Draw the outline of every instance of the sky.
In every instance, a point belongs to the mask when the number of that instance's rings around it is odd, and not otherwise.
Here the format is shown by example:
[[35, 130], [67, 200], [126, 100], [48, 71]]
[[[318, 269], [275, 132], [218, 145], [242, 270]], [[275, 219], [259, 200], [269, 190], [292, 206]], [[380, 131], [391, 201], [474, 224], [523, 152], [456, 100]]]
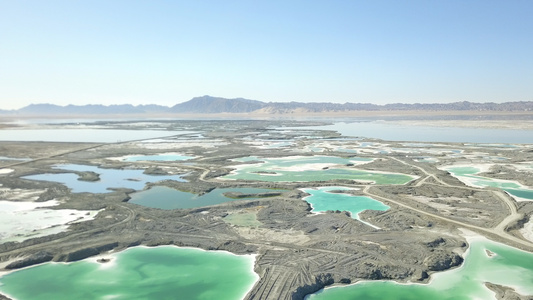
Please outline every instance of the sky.
[[404, 103], [533, 101], [533, 1], [527, 0], [364, 0], [330, 0], [206, 1], [68, 0], [27, 1], [0, 0], [0, 109], [17, 109], [32, 103], [75, 104], [156, 104], [171, 106], [204, 95], [231, 98], [239, 97], [269, 102], [301, 101], [306, 102]]

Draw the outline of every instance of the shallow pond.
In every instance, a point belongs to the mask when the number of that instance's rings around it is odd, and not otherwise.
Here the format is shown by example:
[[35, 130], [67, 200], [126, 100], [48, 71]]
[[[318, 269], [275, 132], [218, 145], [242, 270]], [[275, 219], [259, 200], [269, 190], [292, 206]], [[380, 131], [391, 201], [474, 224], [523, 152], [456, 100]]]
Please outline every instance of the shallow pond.
[[254, 257], [250, 255], [240, 256], [220, 251], [205, 251], [198, 249], [169, 246], [161, 246], [156, 248], [135, 247], [110, 256], [111, 262], [99, 263], [93, 258], [71, 263], [48, 263], [7, 274], [0, 278], [0, 291], [18, 300], [81, 299], [211, 299], [229, 300], [242, 299], [259, 278], [253, 271]]
[[480, 168], [472, 166], [450, 166], [442, 169], [449, 172], [460, 180], [466, 184], [476, 187], [493, 187], [502, 189], [513, 196], [517, 200], [533, 200], [533, 190], [527, 188], [516, 181], [509, 180], [495, 179], [474, 175], [481, 172]]
[[364, 158], [344, 158], [328, 156], [297, 157], [275, 158], [265, 158], [249, 157], [236, 161], [245, 162], [251, 162], [258, 161], [257, 163], [253, 163], [234, 166], [236, 170], [230, 174], [223, 177], [225, 179], [251, 180], [275, 182], [294, 182], [325, 181], [339, 179], [344, 179], [368, 182], [373, 182], [377, 184], [404, 184], [416, 178], [412, 176], [404, 174], [359, 170], [350, 165], [354, 165], [366, 163], [372, 161], [372, 159]]
[[255, 194], [273, 192], [281, 192], [279, 190], [252, 188], [223, 188], [215, 189], [208, 193], [201, 195], [180, 191], [172, 188], [161, 186], [155, 186], [147, 190], [131, 194], [129, 202], [132, 203], [148, 207], [164, 209], [180, 209], [193, 208], [209, 206], [231, 201], [256, 199], [259, 197], [234, 198], [230, 198], [223, 195], [224, 193], [231, 192], [238, 192], [244, 194]]
[[143, 174], [143, 170], [131, 169], [107, 169], [87, 165], [65, 164], [53, 166], [56, 169], [60, 169], [69, 172], [75, 171], [80, 172], [93, 172], [100, 175], [100, 180], [96, 181], [81, 181], [76, 173], [48, 173], [21, 177], [25, 179], [47, 181], [58, 182], [63, 184], [70, 188], [73, 193], [80, 193], [84, 192], [95, 193], [106, 193], [111, 192], [110, 188], [127, 188], [137, 190], [142, 190], [148, 182], [156, 182], [164, 180], [171, 180], [183, 182], [186, 181], [178, 175], [151, 175]]
[[224, 222], [238, 226], [247, 227], [258, 227], [262, 225], [262, 223], [261, 222], [257, 220], [257, 216], [256, 213], [250, 212], [242, 212], [240, 213], [234, 213], [230, 214], [223, 218]]
[[[320, 212], [340, 210], [341, 211], [350, 211], [352, 218], [359, 220], [359, 213], [360, 213], [366, 210], [373, 210], [384, 211], [389, 209], [390, 207], [377, 200], [368, 197], [360, 196], [356, 196], [340, 193], [332, 193], [332, 191], [347, 191], [352, 189], [344, 187], [323, 187], [319, 188], [313, 188], [301, 189], [306, 193], [310, 194], [310, 196], [304, 198], [312, 207], [312, 212]], [[373, 227], [376, 227], [366, 222], [362, 222]]]
[[422, 299], [441, 300], [449, 300], [496, 299], [493, 293], [483, 285], [487, 282], [511, 287], [523, 295], [533, 295], [533, 253], [526, 252], [482, 238], [477, 238], [470, 241], [470, 248], [465, 258], [464, 264], [459, 268], [432, 275], [432, 279], [429, 284], [401, 284], [390, 281], [366, 281], [348, 286], [328, 288], [305, 298], [309, 300], [331, 300], [336, 299], [356, 300], [360, 299], [371, 300], [418, 300]]

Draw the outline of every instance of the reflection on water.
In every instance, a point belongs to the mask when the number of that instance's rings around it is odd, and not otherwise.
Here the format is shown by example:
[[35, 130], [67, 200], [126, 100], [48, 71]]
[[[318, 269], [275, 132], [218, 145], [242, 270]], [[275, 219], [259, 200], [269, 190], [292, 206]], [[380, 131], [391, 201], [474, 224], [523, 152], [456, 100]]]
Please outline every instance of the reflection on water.
[[81, 181], [76, 173], [49, 173], [21, 177], [25, 179], [58, 182], [63, 184], [70, 188], [73, 193], [80, 193], [84, 192], [95, 193], [106, 193], [111, 192], [110, 188], [127, 188], [137, 190], [142, 190], [148, 182], [156, 182], [164, 180], [171, 180], [183, 182], [186, 181], [177, 175], [151, 175], [143, 174], [143, 170], [121, 169], [123, 170], [113, 169], [105, 169], [94, 166], [70, 164], [58, 165], [53, 168], [60, 169], [68, 171], [87, 172], [93, 172], [100, 175], [98, 181]]

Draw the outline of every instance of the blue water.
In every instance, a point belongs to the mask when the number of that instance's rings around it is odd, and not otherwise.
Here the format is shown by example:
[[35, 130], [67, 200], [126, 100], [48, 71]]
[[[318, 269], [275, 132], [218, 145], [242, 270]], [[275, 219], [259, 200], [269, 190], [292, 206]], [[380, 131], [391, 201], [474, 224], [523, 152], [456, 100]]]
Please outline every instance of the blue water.
[[151, 175], [143, 174], [143, 170], [129, 169], [117, 170], [119, 169], [105, 169], [94, 166], [70, 164], [58, 165], [53, 168], [60, 169], [68, 171], [93, 172], [100, 174], [100, 180], [93, 182], [78, 180], [79, 176], [74, 173], [48, 173], [21, 177], [25, 179], [47, 181], [58, 182], [63, 184], [70, 188], [72, 193], [80, 193], [84, 192], [95, 193], [106, 193], [111, 192], [110, 188], [126, 188], [138, 190], [142, 190], [148, 182], [156, 182], [164, 180], [171, 180], [183, 182], [186, 181], [177, 175]]
[[[301, 130], [319, 129], [320, 130], [331, 130], [339, 132], [344, 136], [350, 136], [372, 138], [394, 141], [439, 142], [456, 142], [500, 144], [528, 144], [533, 143], [533, 130], [527, 130], [502, 129], [484, 128], [464, 128], [450, 127], [420, 126], [406, 125], [374, 121], [370, 122], [336, 123], [332, 125], [307, 127], [300, 127]], [[285, 130], [288, 128], [281, 128], [280, 129]]]

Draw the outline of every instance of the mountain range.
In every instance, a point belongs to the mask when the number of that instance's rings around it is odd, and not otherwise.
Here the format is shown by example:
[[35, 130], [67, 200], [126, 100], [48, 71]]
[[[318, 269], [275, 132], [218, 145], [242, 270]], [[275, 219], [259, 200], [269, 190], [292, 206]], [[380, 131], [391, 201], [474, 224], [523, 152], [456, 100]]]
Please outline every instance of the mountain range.
[[127, 104], [121, 105], [72, 105], [62, 106], [51, 104], [32, 104], [17, 110], [0, 110], [1, 115], [82, 115], [91, 114], [95, 115], [118, 114], [207, 114], [232, 113], [241, 114], [245, 113], [260, 114], [321, 113], [344, 112], [363, 111], [456, 111], [533, 112], [533, 101], [527, 101], [496, 103], [491, 102], [485, 103], [475, 103], [466, 101], [460, 102], [423, 104], [419, 103], [411, 104], [400, 103], [381, 105], [366, 103], [334, 103], [326, 102], [316, 103], [294, 102], [265, 102], [240, 98], [231, 99], [208, 96], [201, 96], [170, 107], [158, 105], [131, 105]]

